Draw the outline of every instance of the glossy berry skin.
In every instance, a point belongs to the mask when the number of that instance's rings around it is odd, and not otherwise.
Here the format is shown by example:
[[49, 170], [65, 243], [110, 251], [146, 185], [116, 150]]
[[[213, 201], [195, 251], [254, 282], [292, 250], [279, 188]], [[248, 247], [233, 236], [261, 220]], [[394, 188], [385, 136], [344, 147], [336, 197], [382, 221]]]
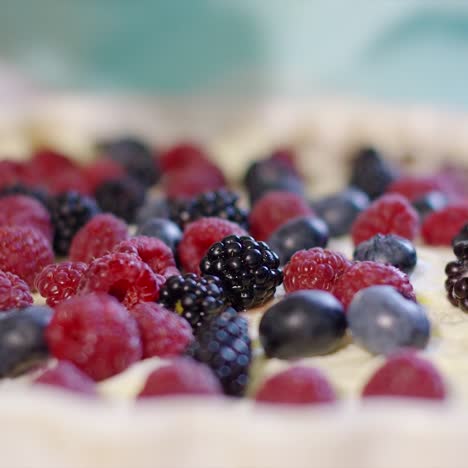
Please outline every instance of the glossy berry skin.
[[30, 306], [22, 309], [13, 309], [6, 313], [0, 314], [0, 377], [14, 376], [25, 372], [42, 360], [48, 358], [48, 347], [44, 336], [44, 332], [52, 316], [52, 310], [45, 306]]
[[279, 257], [263, 242], [257, 242], [252, 237], [231, 235], [212, 245], [199, 265], [203, 274], [214, 275], [221, 280], [227, 301], [237, 310], [242, 310], [259, 306], [269, 301], [273, 296], [277, 288], [282, 282], [282, 274], [279, 268]]
[[423, 219], [428, 215], [433, 212], [437, 211], [444, 208], [448, 203], [448, 197], [443, 193], [439, 191], [432, 191], [424, 195], [415, 199], [412, 204], [418, 213], [421, 219]]
[[424, 349], [430, 337], [430, 323], [424, 309], [418, 304], [413, 301], [406, 299], [393, 288], [389, 286], [373, 286], [360, 291], [355, 295], [347, 311], [348, 322], [355, 342], [373, 354], [388, 354], [396, 351], [401, 348], [411, 348]]
[[315, 355], [325, 354], [335, 349], [344, 335], [347, 325], [346, 318], [341, 304], [329, 292], [314, 290], [312, 291], [301, 291], [290, 294], [267, 310], [261, 319], [259, 327], [260, 340], [265, 352], [266, 356], [282, 359], [291, 359]]
[[348, 234], [354, 221], [359, 213], [366, 209], [369, 204], [369, 198], [363, 191], [353, 188], [349, 188], [342, 192], [323, 198], [312, 203], [312, 207], [319, 217], [325, 221], [328, 227], [330, 237], [336, 237]]
[[182, 232], [178, 225], [168, 219], [155, 217], [149, 219], [145, 222], [139, 225], [136, 232], [136, 236], [148, 236], [157, 238], [161, 240], [174, 252], [182, 237]]
[[320, 218], [314, 217], [299, 217], [287, 222], [278, 228], [269, 238], [267, 243], [274, 252], [279, 256], [281, 265], [286, 264], [294, 253], [300, 250], [306, 250], [315, 247], [326, 247], [328, 240], [328, 227]]
[[391, 234], [387, 235], [377, 234], [377, 235], [359, 244], [354, 251], [353, 258], [356, 261], [372, 261], [380, 263], [392, 265], [407, 274], [411, 274], [417, 264], [417, 255], [415, 247], [409, 240], [399, 236]]
[[453, 249], [456, 256], [457, 260], [449, 262], [446, 266], [445, 271], [447, 278], [445, 282], [445, 288], [447, 292], [447, 296], [451, 304], [459, 308], [465, 312], [468, 312], [468, 280], [467, 276], [468, 272], [468, 241], [460, 241], [455, 244]]

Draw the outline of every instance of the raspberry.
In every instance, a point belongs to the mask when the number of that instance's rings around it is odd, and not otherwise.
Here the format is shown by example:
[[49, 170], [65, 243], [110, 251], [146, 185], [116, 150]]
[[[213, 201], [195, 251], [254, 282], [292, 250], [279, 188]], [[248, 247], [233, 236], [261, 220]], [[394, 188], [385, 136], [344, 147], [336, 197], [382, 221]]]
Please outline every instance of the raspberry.
[[77, 296], [63, 302], [56, 307], [51, 321], [46, 330], [46, 337], [50, 351], [56, 359], [69, 360], [94, 380], [99, 381], [120, 373], [142, 357], [142, 348], [137, 325], [134, 319], [126, 309], [114, 298], [106, 294], [96, 293], [82, 296]]
[[72, 241], [70, 248], [70, 260], [88, 263], [96, 258], [108, 253], [120, 242], [128, 237], [127, 225], [121, 220], [110, 214], [99, 214], [94, 217], [77, 232]]
[[73, 191], [83, 195], [90, 195], [91, 193], [90, 187], [85, 175], [80, 167], [74, 167], [50, 177], [47, 181], [47, 186], [52, 194], [60, 194], [64, 192]]
[[453, 239], [468, 221], [468, 202], [463, 203], [451, 204], [442, 209], [428, 215], [424, 220], [421, 232], [425, 243], [432, 245], [450, 245]]
[[418, 233], [419, 227], [419, 217], [416, 211], [411, 205], [405, 197], [397, 194], [386, 194], [376, 200], [364, 211], [359, 214], [352, 226], [351, 234], [355, 245], [356, 245], [378, 234], [395, 234], [410, 240], [414, 239]]
[[48, 211], [40, 202], [29, 196], [21, 195], [11, 195], [0, 198], [0, 226], [31, 226], [39, 231], [50, 241], [52, 241], [52, 229], [51, 218]]
[[167, 172], [185, 168], [189, 166], [198, 166], [211, 165], [211, 163], [203, 150], [199, 147], [191, 143], [187, 142], [185, 143], [180, 143], [168, 149], [160, 155], [160, 165], [163, 172]]
[[37, 276], [35, 282], [36, 287], [41, 296], [45, 298], [47, 305], [53, 307], [76, 294], [80, 280], [83, 275], [88, 268], [87, 264], [80, 262], [65, 262], [47, 265]]
[[139, 328], [142, 342], [143, 352], [143, 358], [149, 358], [154, 356], [158, 356], [164, 358], [174, 357], [182, 354], [193, 339], [192, 329], [190, 324], [182, 317], [166, 309], [161, 305], [154, 303], [141, 303], [133, 307], [130, 312], [136, 320]]
[[445, 184], [441, 178], [418, 176], [407, 176], [397, 179], [391, 183], [387, 190], [387, 193], [395, 193], [406, 197], [408, 200], [413, 201], [424, 196], [433, 191], [441, 192], [446, 194], [449, 190], [446, 183]]
[[259, 240], [265, 240], [278, 228], [287, 221], [297, 217], [314, 215], [313, 211], [309, 206], [304, 198], [294, 193], [285, 191], [270, 191], [263, 196], [255, 203], [249, 216], [250, 230], [252, 236]]
[[140, 258], [150, 267], [153, 272], [162, 276], [167, 277], [179, 274], [172, 251], [162, 240], [153, 237], [141, 236], [136, 236], [120, 242], [113, 250], [115, 252], [127, 253], [135, 255]]
[[82, 395], [93, 396], [97, 396], [98, 394], [95, 382], [71, 362], [65, 361], [58, 361], [54, 367], [45, 370], [44, 372], [34, 379], [33, 383], [36, 385], [46, 385], [56, 387]]
[[0, 270], [13, 273], [17, 275], [26, 282], [32, 290], [34, 287], [34, 281], [37, 274], [47, 265], [53, 262], [53, 253], [50, 245], [43, 234], [34, 228], [27, 226], [4, 227], [0, 227]]
[[29, 162], [30, 167], [32, 172], [36, 174], [37, 180], [48, 180], [56, 176], [59, 176], [71, 169], [75, 169], [77, 167], [75, 163], [65, 155], [47, 148], [44, 148], [37, 151], [33, 156]]
[[33, 300], [28, 285], [20, 278], [16, 275], [9, 272], [0, 271], [0, 311], [6, 311], [15, 308], [22, 308], [32, 304]]
[[128, 308], [130, 308], [140, 302], [147, 302], [156, 301], [159, 297], [159, 290], [164, 280], [161, 276], [154, 274], [148, 265], [133, 255], [124, 253], [111, 253], [95, 260], [90, 264], [88, 269], [81, 278], [78, 290], [79, 294], [87, 294], [93, 292], [105, 292], [115, 297]]
[[284, 278], [284, 287], [287, 292], [292, 292], [307, 289], [316, 289], [332, 291], [337, 280], [352, 264], [340, 253], [316, 247], [308, 250], [299, 251], [294, 254], [291, 259], [286, 265], [283, 272]]
[[125, 171], [119, 163], [110, 159], [102, 158], [95, 161], [83, 169], [84, 177], [85, 175], [91, 193], [94, 194], [97, 187], [106, 181], [120, 179], [125, 176]]
[[221, 395], [222, 393], [219, 381], [209, 367], [191, 360], [179, 358], [167, 365], [153, 371], [147, 378], [143, 388], [138, 395], [139, 398], [150, 397], [158, 397], [180, 395]]
[[384, 365], [375, 372], [365, 386], [362, 392], [363, 398], [374, 397], [406, 397], [442, 400], [446, 397], [447, 391], [443, 380], [437, 369], [428, 361], [419, 357], [414, 352], [404, 351], [396, 354], [388, 358]]
[[376, 285], [388, 285], [393, 287], [405, 297], [408, 299], [415, 300], [415, 296], [413, 288], [407, 275], [396, 268], [392, 266], [370, 261], [365, 261], [352, 264], [337, 280], [332, 292], [343, 304], [346, 310], [352, 299], [355, 293], [362, 289]]
[[0, 189], [0, 197], [12, 195], [24, 195], [33, 198], [38, 201], [48, 210], [50, 201], [48, 194], [44, 189], [32, 187], [25, 185], [21, 183], [16, 183], [11, 185], [6, 186]]
[[268, 403], [291, 404], [297, 405], [310, 404], [331, 403], [336, 401], [336, 396], [334, 391], [327, 378], [318, 370], [313, 368], [302, 366], [294, 366], [267, 379], [258, 390], [255, 396], [256, 402]]
[[22, 177], [21, 177], [23, 170], [23, 164], [19, 162], [15, 161], [7, 160], [0, 160], [0, 188], [7, 187], [22, 182]]
[[178, 254], [183, 268], [188, 272], [193, 272], [200, 274], [199, 263], [213, 243], [221, 241], [225, 237], [232, 234], [241, 236], [247, 234], [241, 227], [234, 223], [218, 218], [209, 217], [202, 218], [187, 225], [184, 232], [183, 237], [178, 247]]

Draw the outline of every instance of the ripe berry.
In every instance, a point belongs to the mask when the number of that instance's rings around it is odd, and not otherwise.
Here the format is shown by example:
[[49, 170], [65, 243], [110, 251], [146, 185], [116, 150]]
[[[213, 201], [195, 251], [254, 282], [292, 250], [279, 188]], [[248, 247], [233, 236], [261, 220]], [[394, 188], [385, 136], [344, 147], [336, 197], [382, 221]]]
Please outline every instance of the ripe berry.
[[76, 294], [81, 279], [89, 265], [81, 262], [64, 262], [51, 264], [45, 267], [37, 276], [35, 281], [35, 285], [40, 295], [46, 299], [47, 305], [53, 307]]
[[281, 265], [286, 264], [294, 253], [300, 250], [309, 249], [315, 247], [325, 247], [328, 242], [328, 230], [327, 226], [320, 218], [314, 217], [298, 217], [286, 222], [271, 234], [267, 242], [273, 251], [279, 256]]
[[50, 351], [58, 359], [70, 361], [94, 380], [99, 381], [119, 373], [141, 358], [142, 354], [141, 342], [137, 325], [130, 313], [114, 298], [102, 292], [75, 297], [63, 302], [56, 307], [51, 321], [46, 330], [46, 336]]
[[185, 271], [190, 272], [200, 273], [200, 262], [208, 250], [215, 242], [219, 242], [225, 237], [232, 234], [241, 236], [248, 234], [241, 227], [234, 223], [218, 218], [207, 217], [209, 218], [201, 218], [187, 225], [184, 231], [183, 237], [178, 247], [178, 253], [181, 264]]
[[449, 201], [447, 196], [441, 192], [437, 191], [433, 191], [426, 194], [421, 197], [416, 198], [412, 203], [413, 207], [415, 208], [419, 215], [422, 221], [425, 217], [433, 212], [438, 211], [442, 209], [447, 205]]
[[25, 185], [21, 183], [16, 183], [11, 185], [8, 185], [0, 189], [0, 197], [12, 195], [24, 195], [33, 198], [38, 201], [49, 211], [49, 195], [44, 189], [40, 188], [32, 187]]
[[9, 272], [0, 271], [0, 311], [6, 311], [10, 309], [27, 307], [33, 303], [33, 299], [28, 285], [20, 278], [16, 275]]
[[260, 340], [267, 356], [282, 359], [290, 359], [314, 355], [321, 355], [332, 351], [337, 347], [345, 332], [347, 324], [342, 305], [329, 292], [315, 290], [296, 292], [288, 295], [267, 310], [260, 321], [259, 330]]
[[128, 237], [127, 225], [121, 220], [110, 214], [99, 214], [94, 217], [80, 229], [74, 237], [70, 247], [70, 260], [75, 261], [88, 263], [99, 257], [109, 253], [117, 244]]
[[468, 202], [463, 202], [461, 203], [447, 205], [445, 208], [430, 214], [424, 219], [421, 232], [425, 243], [431, 245], [451, 245], [452, 241], [466, 223], [468, 219]]
[[392, 265], [407, 274], [411, 274], [417, 264], [417, 256], [415, 247], [409, 240], [399, 236], [391, 234], [387, 235], [378, 234], [373, 237], [359, 244], [354, 251], [353, 259], [357, 261], [372, 261]]
[[196, 334], [196, 339], [189, 348], [189, 354], [198, 361], [207, 364], [214, 372], [220, 381], [225, 394], [233, 396], [243, 396], [248, 382], [249, 369], [251, 361], [251, 344], [248, 332], [248, 323], [246, 319], [238, 314], [234, 309], [228, 308], [219, 315], [213, 317], [204, 327], [200, 328]]
[[422, 197], [426, 196], [430, 193], [436, 191], [447, 194], [448, 188], [446, 183], [445, 183], [439, 178], [432, 176], [406, 176], [397, 179], [391, 183], [387, 189], [387, 193], [396, 193], [402, 195], [412, 202]]
[[44, 306], [31, 306], [20, 309], [13, 309], [5, 313], [2, 313], [0, 319], [0, 377], [13, 376], [18, 375], [27, 371], [48, 357], [48, 350], [44, 335], [44, 331], [52, 315], [52, 310]]
[[363, 398], [376, 397], [393, 397], [420, 398], [438, 400], [442, 400], [446, 398], [447, 392], [443, 379], [437, 369], [429, 361], [419, 357], [414, 352], [400, 352], [390, 357], [371, 377], [363, 389], [362, 394]]
[[90, 189], [90, 193], [94, 194], [98, 186], [107, 181], [119, 179], [123, 178], [125, 175], [125, 171], [121, 164], [111, 159], [101, 158], [82, 168]]
[[419, 217], [415, 210], [405, 198], [397, 194], [386, 194], [376, 200], [364, 211], [357, 217], [352, 227], [351, 233], [355, 246], [377, 234], [395, 234], [411, 240], [415, 238], [419, 230]]
[[424, 309], [413, 301], [406, 299], [393, 288], [389, 286], [373, 286], [362, 290], [355, 295], [347, 311], [347, 317], [354, 341], [372, 353], [377, 354], [389, 354], [401, 348], [425, 348], [430, 336], [430, 323]]
[[158, 195], [154, 195], [150, 192], [146, 198], [144, 203], [138, 210], [136, 217], [136, 222], [138, 225], [142, 225], [152, 218], [162, 218], [167, 219], [169, 216], [169, 201], [165, 198]]
[[159, 305], [160, 304], [146, 302], [138, 304], [130, 310], [137, 323], [139, 329], [142, 342], [143, 354], [143, 358], [149, 358], [154, 356], [158, 356], [164, 358], [174, 357], [183, 354], [189, 344], [193, 339], [192, 329], [189, 323], [183, 318]]
[[447, 296], [452, 305], [456, 306], [465, 312], [468, 312], [468, 280], [467, 276], [468, 272], [468, 241], [460, 241], [454, 245], [454, 252], [457, 257], [457, 260], [449, 262], [446, 266], [445, 271], [447, 278], [445, 282], [445, 288], [447, 292]]
[[302, 405], [332, 403], [336, 401], [336, 394], [326, 377], [317, 369], [296, 365], [272, 376], [267, 379], [257, 391], [255, 397], [255, 401], [263, 403]]
[[221, 385], [211, 369], [207, 366], [196, 362], [190, 359], [184, 359], [180, 358], [173, 361], [169, 364], [154, 370], [147, 378], [143, 388], [137, 398], [158, 397], [184, 395], [209, 396], [222, 395]]
[[286, 292], [292, 292], [300, 290], [315, 289], [330, 291], [332, 290], [337, 279], [350, 267], [351, 263], [340, 253], [316, 247], [308, 250], [303, 250], [295, 253], [286, 265], [284, 269], [284, 284]]
[[197, 145], [190, 142], [181, 142], [169, 148], [160, 155], [160, 165], [163, 172], [168, 172], [180, 169], [184, 169], [190, 166], [197, 166], [202, 167], [212, 164], [204, 150], [204, 149]]
[[192, 273], [183, 275], [170, 277], [163, 286], [160, 291], [160, 303], [182, 316], [190, 323], [194, 330], [200, 328], [211, 316], [219, 314], [225, 307], [225, 300], [220, 280], [216, 277], [207, 275], [200, 277]]
[[99, 211], [94, 199], [80, 194], [76, 192], [66, 192], [51, 198], [49, 206], [50, 206], [51, 218], [54, 228], [54, 242], [53, 240], [54, 251], [59, 255], [67, 255], [69, 251], [72, 240], [75, 235], [92, 217], [96, 215]]
[[354, 296], [359, 290], [376, 285], [387, 285], [392, 286], [407, 299], [415, 300], [415, 294], [407, 275], [391, 265], [386, 265], [369, 261], [364, 261], [355, 263], [349, 268], [337, 279], [332, 292], [342, 303], [347, 310]]
[[136, 236], [147, 236], [156, 238], [162, 240], [174, 253], [177, 246], [182, 238], [182, 232], [177, 224], [167, 219], [154, 217], [156, 218], [150, 218], [145, 222], [139, 225], [136, 232]]
[[453, 248], [458, 242], [468, 241], [468, 223], [462, 227], [458, 233], [452, 240], [452, 244]]
[[253, 207], [249, 216], [250, 232], [254, 238], [261, 240], [265, 240], [277, 229], [287, 221], [297, 217], [306, 216], [313, 216], [314, 214], [305, 199], [296, 194], [284, 191], [270, 191], [257, 201]]

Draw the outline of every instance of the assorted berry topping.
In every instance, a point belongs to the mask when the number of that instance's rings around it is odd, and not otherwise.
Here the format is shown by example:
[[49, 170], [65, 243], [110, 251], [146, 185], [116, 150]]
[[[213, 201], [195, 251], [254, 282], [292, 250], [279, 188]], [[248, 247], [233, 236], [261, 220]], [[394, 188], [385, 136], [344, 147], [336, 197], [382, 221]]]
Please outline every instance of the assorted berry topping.
[[0, 271], [0, 311], [5, 311], [16, 308], [18, 309], [29, 306], [33, 303], [33, 298], [30, 290], [28, 286], [21, 278], [14, 274], [9, 272]]
[[144, 222], [138, 226], [136, 233], [137, 236], [142, 236], [153, 237], [161, 240], [175, 253], [176, 248], [182, 238], [182, 232], [178, 225], [168, 219], [153, 217]]
[[454, 305], [462, 309], [463, 311], [468, 312], [468, 241], [461, 241], [456, 243], [453, 249], [456, 256], [457, 260], [449, 262], [446, 266], [445, 271], [447, 278], [445, 282], [445, 287], [449, 301]]
[[428, 215], [423, 221], [421, 233], [426, 244], [433, 245], [451, 245], [453, 239], [460, 231], [467, 222], [468, 218], [468, 202], [462, 203], [450, 204], [438, 211], [436, 211]]
[[282, 274], [279, 268], [279, 258], [269, 247], [266, 243], [255, 241], [252, 237], [231, 235], [212, 245], [200, 263], [200, 267], [203, 274], [213, 275], [221, 279], [227, 301], [237, 310], [249, 309], [266, 303], [273, 297], [277, 287], [282, 283]]
[[432, 191], [412, 201], [412, 204], [418, 213], [422, 221], [427, 216], [433, 212], [438, 211], [442, 209], [447, 205], [449, 201], [447, 196], [443, 193], [438, 191]]
[[182, 316], [190, 323], [194, 330], [200, 329], [210, 317], [219, 314], [225, 307], [225, 299], [221, 282], [217, 277], [207, 275], [200, 277], [192, 273], [179, 276], [173, 276], [168, 279], [160, 291], [160, 303]]

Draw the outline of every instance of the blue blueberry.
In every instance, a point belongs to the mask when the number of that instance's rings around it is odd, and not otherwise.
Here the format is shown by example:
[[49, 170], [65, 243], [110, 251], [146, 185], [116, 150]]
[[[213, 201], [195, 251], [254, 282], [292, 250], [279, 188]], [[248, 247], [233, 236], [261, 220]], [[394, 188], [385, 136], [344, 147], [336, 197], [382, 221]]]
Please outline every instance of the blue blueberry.
[[433, 212], [441, 209], [445, 207], [448, 203], [448, 199], [446, 195], [441, 192], [436, 191], [432, 191], [419, 198], [412, 202], [413, 207], [416, 209], [422, 219], [423, 218]]
[[312, 203], [312, 207], [320, 218], [322, 218], [327, 224], [329, 229], [330, 237], [336, 237], [348, 234], [354, 221], [359, 213], [366, 209], [369, 204], [369, 197], [362, 191], [354, 188], [350, 188], [342, 192], [329, 196]]
[[273, 251], [279, 256], [281, 265], [286, 264], [294, 253], [299, 250], [317, 247], [326, 247], [328, 240], [328, 230], [327, 226], [320, 218], [314, 217], [299, 217], [291, 220], [280, 226], [270, 237], [267, 242]]
[[0, 315], [0, 377], [13, 376], [23, 373], [48, 356], [48, 350], [44, 335], [45, 328], [49, 322], [52, 315], [52, 311], [49, 307], [43, 306], [31, 306], [23, 309], [13, 309]]
[[408, 239], [392, 234], [386, 235], [378, 234], [368, 240], [361, 243], [356, 247], [352, 258], [357, 261], [372, 261], [392, 265], [409, 275], [413, 271], [417, 262], [417, 254], [414, 246]]
[[316, 290], [301, 291], [290, 294], [267, 310], [261, 320], [259, 327], [260, 340], [265, 352], [266, 356], [284, 359], [289, 359], [328, 353], [336, 349], [345, 333], [347, 324], [342, 304], [332, 295], [328, 292]]
[[174, 251], [182, 237], [182, 232], [178, 225], [168, 219], [160, 218], [151, 218], [137, 228], [136, 235], [140, 235], [158, 238], [165, 243]]
[[162, 197], [157, 197], [153, 196], [147, 198], [145, 202], [140, 208], [137, 213], [136, 218], [136, 222], [139, 226], [152, 218], [169, 218], [169, 205], [166, 199]]
[[347, 311], [349, 326], [355, 342], [374, 354], [389, 354], [401, 348], [410, 347], [420, 349], [424, 349], [430, 337], [430, 323], [423, 307], [416, 303], [403, 297], [397, 290], [390, 286], [380, 285], [370, 287], [362, 290], [355, 295]]

